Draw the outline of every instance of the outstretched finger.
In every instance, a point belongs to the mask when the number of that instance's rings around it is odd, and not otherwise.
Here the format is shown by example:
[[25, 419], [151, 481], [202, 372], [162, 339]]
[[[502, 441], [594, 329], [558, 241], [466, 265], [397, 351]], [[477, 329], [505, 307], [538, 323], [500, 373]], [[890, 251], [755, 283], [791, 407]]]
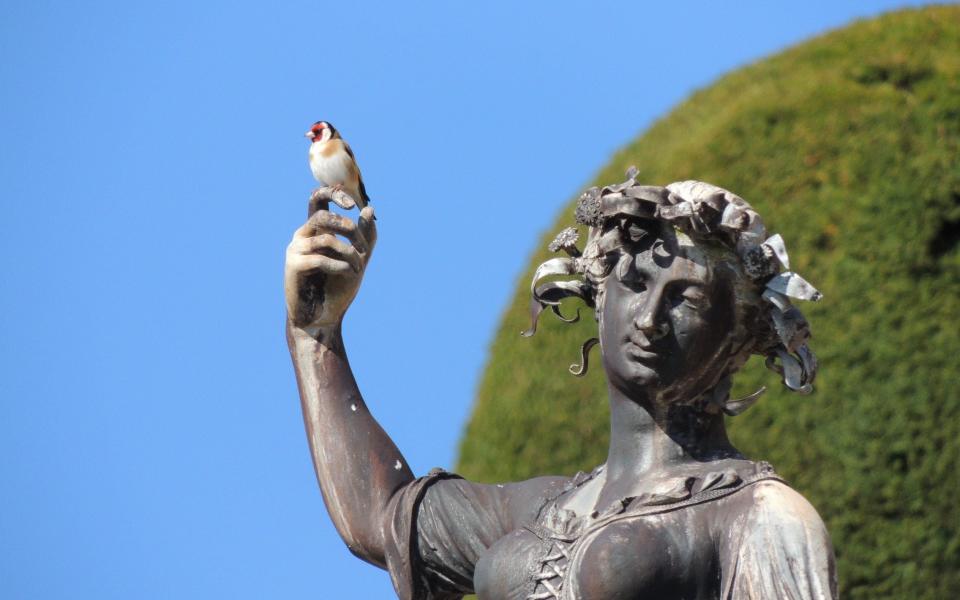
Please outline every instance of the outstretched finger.
[[[357, 206], [356, 200], [344, 191], [336, 187], [325, 186], [315, 189], [311, 195], [308, 210], [308, 216], [318, 209], [320, 205], [328, 205], [331, 201], [347, 211]], [[327, 207], [323, 206], [324, 210]]]
[[363, 236], [367, 243], [369, 249], [372, 250], [376, 243], [377, 239], [376, 219], [373, 207], [369, 205], [362, 209], [359, 217], [357, 226], [358, 230]]

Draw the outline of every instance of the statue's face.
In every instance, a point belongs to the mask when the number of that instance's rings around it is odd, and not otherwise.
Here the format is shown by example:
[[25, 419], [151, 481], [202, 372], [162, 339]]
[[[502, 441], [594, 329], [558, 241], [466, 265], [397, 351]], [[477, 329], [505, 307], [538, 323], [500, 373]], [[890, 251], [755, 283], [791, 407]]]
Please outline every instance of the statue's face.
[[689, 399], [703, 392], [716, 381], [729, 355], [729, 338], [735, 326], [733, 273], [712, 250], [694, 245], [686, 236], [664, 226], [660, 231], [643, 239], [622, 258], [605, 281], [604, 302], [600, 320], [600, 336], [604, 366], [611, 383], [628, 394], [632, 393], [667, 401]]

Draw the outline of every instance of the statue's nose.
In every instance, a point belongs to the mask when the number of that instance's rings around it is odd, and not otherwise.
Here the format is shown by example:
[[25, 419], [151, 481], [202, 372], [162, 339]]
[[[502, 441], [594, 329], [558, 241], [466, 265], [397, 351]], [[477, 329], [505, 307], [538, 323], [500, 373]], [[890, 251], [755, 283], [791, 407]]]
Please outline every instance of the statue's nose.
[[650, 309], [643, 309], [634, 322], [635, 327], [644, 334], [648, 341], [653, 342], [667, 335], [670, 329], [669, 323], [662, 319], [658, 318], [659, 311], [654, 306]]

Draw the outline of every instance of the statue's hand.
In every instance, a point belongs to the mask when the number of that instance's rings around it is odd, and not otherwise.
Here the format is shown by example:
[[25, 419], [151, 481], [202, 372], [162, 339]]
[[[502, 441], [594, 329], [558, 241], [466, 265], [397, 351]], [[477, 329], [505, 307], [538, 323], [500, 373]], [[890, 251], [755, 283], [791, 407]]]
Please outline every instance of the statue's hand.
[[[347, 309], [356, 295], [377, 238], [373, 209], [368, 206], [361, 211], [358, 223], [324, 209], [314, 212], [304, 225], [295, 232], [286, 252], [285, 275], [285, 292], [288, 318], [294, 326], [305, 330], [329, 328], [340, 324]], [[337, 233], [351, 242], [349, 244], [337, 238]]]

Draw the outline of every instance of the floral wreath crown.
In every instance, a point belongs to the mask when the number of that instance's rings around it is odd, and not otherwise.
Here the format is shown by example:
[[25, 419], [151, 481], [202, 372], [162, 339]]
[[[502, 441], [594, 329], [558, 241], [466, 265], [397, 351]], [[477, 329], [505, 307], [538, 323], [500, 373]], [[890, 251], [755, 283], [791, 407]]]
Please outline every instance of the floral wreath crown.
[[[817, 368], [816, 358], [807, 344], [811, 334], [809, 324], [790, 299], [816, 301], [823, 295], [799, 275], [790, 270], [789, 259], [783, 239], [779, 234], [769, 236], [759, 215], [745, 200], [723, 188], [693, 180], [671, 183], [665, 187], [636, 184], [637, 168], [627, 170], [627, 182], [586, 190], [578, 200], [575, 216], [577, 222], [590, 228], [583, 252], [575, 246], [580, 236], [574, 226], [562, 230], [548, 247], [553, 252], [564, 251], [568, 256], [548, 260], [537, 268], [531, 284], [530, 327], [522, 335], [533, 336], [540, 313], [548, 306], [562, 320], [569, 323], [579, 321], [579, 312], [572, 318], [564, 317], [560, 310], [561, 299], [579, 297], [590, 307], [597, 308], [602, 289], [598, 284], [610, 273], [605, 256], [622, 245], [622, 229], [605, 225], [632, 219], [667, 222], [691, 237], [717, 239], [736, 254], [746, 275], [757, 287], [776, 340], [763, 350], [768, 368], [780, 374], [786, 387], [800, 393], [810, 393]], [[599, 341], [593, 337], [581, 346], [581, 365], [571, 365], [570, 371], [579, 377], [586, 372], [588, 351]], [[728, 402], [728, 412], [737, 414], [753, 403], [764, 389], [742, 400], [740, 411]], [[541, 282], [545, 277], [579, 275], [582, 279]]]

